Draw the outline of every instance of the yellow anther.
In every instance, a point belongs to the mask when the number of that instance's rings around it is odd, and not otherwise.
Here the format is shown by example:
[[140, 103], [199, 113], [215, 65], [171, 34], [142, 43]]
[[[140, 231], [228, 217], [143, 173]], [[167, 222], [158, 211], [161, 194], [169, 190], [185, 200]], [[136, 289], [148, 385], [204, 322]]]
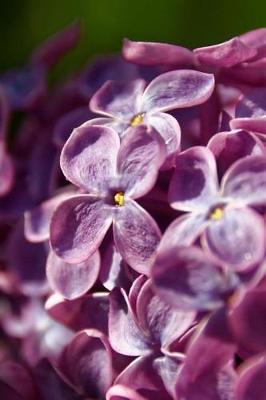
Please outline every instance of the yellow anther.
[[209, 217], [212, 220], [217, 220], [215, 221], [221, 220], [224, 214], [224, 212], [223, 208], [219, 207], [217, 207], [213, 209], [210, 214]]
[[116, 206], [123, 206], [125, 202], [125, 196], [123, 192], [117, 192], [114, 196], [114, 201]]
[[143, 124], [144, 118], [145, 113], [144, 115], [144, 113], [140, 113], [138, 114], [137, 114], [131, 119], [130, 124], [131, 127], [135, 127], [141, 124], [142, 122]]

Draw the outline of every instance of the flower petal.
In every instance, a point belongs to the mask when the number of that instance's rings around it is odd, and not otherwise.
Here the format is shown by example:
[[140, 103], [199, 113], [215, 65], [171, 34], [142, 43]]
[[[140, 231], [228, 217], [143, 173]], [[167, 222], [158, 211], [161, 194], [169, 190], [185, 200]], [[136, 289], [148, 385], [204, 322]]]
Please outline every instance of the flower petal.
[[162, 252], [158, 251], [158, 255], [152, 269], [152, 278], [156, 292], [165, 303], [182, 310], [210, 310], [221, 306], [232, 289], [232, 283], [226, 279], [221, 270], [197, 247], [180, 247], [170, 247]]
[[110, 128], [102, 126], [94, 126], [86, 123], [75, 129], [63, 148], [60, 160], [62, 170], [68, 180], [77, 186], [81, 187], [87, 191], [101, 191], [105, 184], [106, 179], [110, 176], [114, 175], [116, 168], [116, 158], [120, 143], [119, 138], [116, 132]]
[[147, 87], [143, 95], [143, 111], [146, 112], [148, 111], [153, 113], [159, 111], [166, 111], [178, 108], [190, 107], [204, 102], [209, 98], [214, 88], [214, 79], [213, 75], [191, 70], [178, 70], [164, 73], [155, 78]]
[[174, 166], [174, 160], [175, 156], [179, 151], [181, 139], [181, 132], [180, 127], [177, 121], [174, 117], [169, 114], [159, 112], [154, 114], [148, 115], [147, 119], [147, 123], [154, 127], [157, 131], [162, 137], [166, 146], [166, 158], [162, 167], [162, 169], [169, 169]]
[[162, 139], [155, 130], [151, 127], [143, 124], [136, 127], [128, 129], [123, 139], [118, 153], [117, 164], [118, 174], [122, 176], [122, 181], [125, 186], [126, 194], [132, 198], [136, 198], [144, 196], [155, 184], [159, 170], [165, 158], [165, 146]]
[[58, 256], [68, 263], [80, 263], [88, 259], [99, 247], [112, 221], [112, 216], [109, 207], [105, 205], [102, 201], [95, 197], [84, 195], [73, 197], [65, 201], [58, 207], [53, 216], [50, 229], [50, 237], [52, 248]]
[[61, 57], [75, 46], [79, 40], [81, 28], [80, 23], [76, 22], [67, 27], [62, 31], [51, 37], [33, 52], [31, 59], [31, 62], [34, 64], [40, 65], [46, 68], [50, 68], [61, 59]]
[[250, 400], [254, 399], [259, 400], [264, 400], [266, 396], [266, 357], [262, 355], [253, 359], [249, 359], [247, 363], [242, 364], [241, 367], [240, 374], [237, 380], [235, 392], [238, 400]]
[[205, 211], [209, 207], [210, 203], [214, 202], [218, 194], [218, 181], [214, 156], [209, 149], [200, 146], [196, 146], [179, 154], [176, 159], [176, 168], [171, 180], [169, 188], [169, 201], [172, 207], [178, 210], [187, 211]]
[[108, 391], [106, 395], [106, 400], [148, 400], [145, 396], [145, 398], [139, 394], [134, 390], [126, 386], [117, 384], [117, 385], [112, 386]]
[[130, 122], [133, 117], [141, 111], [140, 104], [145, 85], [145, 81], [140, 79], [125, 82], [113, 81], [109, 80], [92, 96], [90, 103], [90, 108], [93, 112], [120, 119]]
[[235, 209], [225, 208], [223, 217], [219, 220], [215, 221], [211, 221], [204, 233], [203, 239], [203, 243], [208, 252], [219, 262], [229, 266], [238, 271], [245, 270], [262, 260], [265, 250], [265, 227], [263, 219], [261, 216], [251, 209], [242, 207]]
[[199, 48], [195, 49], [194, 53], [197, 57], [200, 63], [204, 65], [229, 68], [239, 64], [253, 57], [257, 54], [257, 50], [245, 44], [237, 37], [236, 37], [227, 41], [216, 45]]
[[48, 280], [53, 290], [60, 293], [61, 295], [70, 300], [81, 296], [87, 292], [94, 284], [98, 276], [100, 268], [100, 256], [97, 250], [93, 255], [83, 262], [74, 265], [66, 263], [53, 252], [50, 252], [47, 262], [47, 266], [46, 271]]
[[86, 397], [98, 399], [105, 397], [105, 394], [111, 385], [113, 380], [113, 376], [111, 352], [107, 342], [101, 333], [91, 330], [86, 330], [76, 334], [76, 335], [71, 342], [65, 349], [59, 361], [58, 369], [78, 390], [82, 394]]
[[150, 279], [143, 286], [139, 294], [137, 302], [137, 319], [144, 332], [149, 332], [150, 335], [154, 344], [159, 344], [162, 348], [166, 348], [175, 340], [185, 333], [186, 330], [193, 324], [195, 317], [195, 313], [192, 311], [177, 310], [168, 305], [167, 303], [162, 301], [152, 289], [152, 284]]
[[41, 242], [49, 239], [49, 229], [52, 216], [55, 210], [63, 201], [71, 196], [71, 191], [61, 193], [50, 199], [49, 199], [38, 206], [29, 211], [25, 212], [24, 216], [25, 218], [25, 235], [28, 240], [32, 242]]
[[253, 205], [266, 203], [266, 157], [265, 156], [251, 156], [241, 159], [234, 163], [224, 176], [221, 185], [224, 196], [229, 196], [231, 197], [240, 204], [249, 204]]
[[123, 291], [116, 288], [111, 292], [110, 297], [109, 329], [109, 338], [112, 348], [120, 354], [135, 356], [141, 355], [150, 350], [150, 340], [148, 336], [144, 334], [137, 324], [126, 295]]
[[259, 289], [252, 289], [254, 290], [247, 291], [243, 299], [235, 305], [232, 305], [229, 315], [229, 322], [236, 341], [239, 347], [245, 354], [250, 355], [258, 354], [265, 351], [266, 341], [266, 322], [265, 318], [266, 306], [266, 294], [265, 290]]
[[156, 65], [173, 65], [177, 66], [192, 65], [194, 62], [194, 55], [190, 50], [180, 46], [165, 43], [143, 42], [137, 42], [126, 39], [124, 39], [123, 44], [123, 55], [126, 60], [141, 65], [145, 65], [149, 66]]
[[257, 139], [255, 135], [251, 133], [244, 130], [234, 130], [227, 132], [222, 132], [218, 133], [212, 137], [208, 144], [208, 148], [212, 151], [215, 156], [219, 173], [220, 173], [221, 177], [227, 169], [236, 161], [246, 156], [251, 155], [261, 155], [265, 154], [265, 150], [263, 144]]
[[151, 265], [154, 259], [156, 249], [159, 243], [161, 236], [160, 230], [155, 221], [145, 210], [132, 200], [128, 199], [125, 206], [119, 208], [116, 213], [113, 227], [114, 239], [118, 250], [129, 265], [138, 272], [147, 275], [149, 275]]

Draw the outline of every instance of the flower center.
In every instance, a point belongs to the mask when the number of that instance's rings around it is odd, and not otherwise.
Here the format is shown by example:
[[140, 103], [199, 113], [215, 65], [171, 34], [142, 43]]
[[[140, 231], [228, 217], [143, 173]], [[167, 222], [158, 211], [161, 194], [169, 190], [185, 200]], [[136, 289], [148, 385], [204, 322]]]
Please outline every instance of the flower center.
[[114, 202], [117, 207], [123, 206], [125, 202], [125, 197], [124, 192], [117, 192], [114, 196]]
[[218, 206], [219, 207], [216, 207], [212, 210], [211, 211], [209, 215], [209, 219], [219, 221], [217, 220], [221, 220], [224, 214], [224, 209], [222, 207]]
[[145, 113], [140, 113], [138, 114], [137, 114], [131, 119], [130, 124], [131, 127], [135, 127], [141, 124], [144, 120]]

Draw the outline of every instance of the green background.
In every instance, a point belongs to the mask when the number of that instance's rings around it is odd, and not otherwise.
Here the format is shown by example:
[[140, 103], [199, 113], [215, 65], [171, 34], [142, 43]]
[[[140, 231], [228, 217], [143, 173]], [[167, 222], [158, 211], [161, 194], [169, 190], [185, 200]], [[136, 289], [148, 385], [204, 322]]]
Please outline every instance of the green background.
[[234, 1], [168, 0], [157, 1], [141, 0], [130, 1], [114, 0], [100, 0], [96, 1], [86, 0], [1, 0], [0, 17], [0, 70], [23, 64], [33, 48], [50, 35], [61, 29], [66, 25], [76, 19], [80, 19], [83, 27], [83, 33], [80, 45], [60, 63], [56, 70], [56, 75], [64, 75], [72, 70], [76, 70], [95, 54], [106, 53], [120, 50], [123, 36], [135, 40], [160, 41], [180, 44], [191, 48], [220, 42], [240, 33], [259, 27], [266, 26], [266, 1]]

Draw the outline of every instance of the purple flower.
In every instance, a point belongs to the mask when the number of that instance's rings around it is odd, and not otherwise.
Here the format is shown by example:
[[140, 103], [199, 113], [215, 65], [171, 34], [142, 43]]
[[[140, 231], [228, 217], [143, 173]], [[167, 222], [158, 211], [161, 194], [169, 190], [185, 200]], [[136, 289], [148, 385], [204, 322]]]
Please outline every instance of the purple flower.
[[240, 369], [238, 378], [236, 382], [235, 393], [237, 400], [250, 400], [254, 399], [259, 400], [264, 400], [266, 395], [266, 363], [265, 354], [261, 354], [260, 356], [249, 359], [247, 362], [244, 362]]
[[95, 93], [90, 102], [90, 107], [93, 112], [99, 113], [106, 117], [93, 120], [90, 123], [97, 124], [102, 124], [114, 127], [118, 131], [121, 136], [125, 134], [127, 128], [137, 126], [142, 123], [149, 125], [155, 128], [164, 139], [167, 149], [167, 161], [165, 166], [171, 167], [173, 162], [173, 155], [178, 151], [180, 144], [180, 128], [178, 123], [175, 118], [164, 112], [179, 108], [185, 108], [200, 104], [207, 100], [210, 96], [214, 87], [214, 80], [213, 75], [190, 70], [180, 70], [178, 71], [173, 71], [162, 74], [152, 80], [145, 90], [145, 82], [142, 80], [138, 80], [127, 82], [108, 81]]
[[[227, 171], [223, 178], [219, 190], [215, 160], [211, 151], [203, 147], [195, 147], [181, 153], [176, 160], [176, 169], [169, 186], [169, 200], [172, 207], [178, 210], [188, 212], [188, 214], [177, 219], [167, 229], [164, 239], [180, 245], [188, 245], [194, 242], [197, 237], [201, 235], [203, 248], [217, 261], [238, 271], [247, 269], [262, 260], [265, 252], [265, 226], [263, 218], [249, 206], [263, 205], [266, 201], [266, 161], [265, 156], [247, 156], [234, 163]], [[253, 230], [249, 230], [252, 224]]]
[[52, 219], [50, 233], [51, 244], [56, 254], [69, 263], [79, 263], [89, 258], [100, 245], [108, 229], [113, 221], [113, 231], [115, 243], [119, 251], [128, 264], [139, 272], [147, 273], [160, 238], [160, 231], [156, 223], [149, 214], [133, 200], [143, 196], [154, 186], [159, 169], [164, 159], [165, 149], [156, 131], [143, 125], [131, 129], [120, 145], [118, 134], [111, 128], [85, 124], [74, 131], [61, 152], [61, 166], [66, 178], [79, 187], [88, 194], [77, 195], [65, 201], [57, 208]]

